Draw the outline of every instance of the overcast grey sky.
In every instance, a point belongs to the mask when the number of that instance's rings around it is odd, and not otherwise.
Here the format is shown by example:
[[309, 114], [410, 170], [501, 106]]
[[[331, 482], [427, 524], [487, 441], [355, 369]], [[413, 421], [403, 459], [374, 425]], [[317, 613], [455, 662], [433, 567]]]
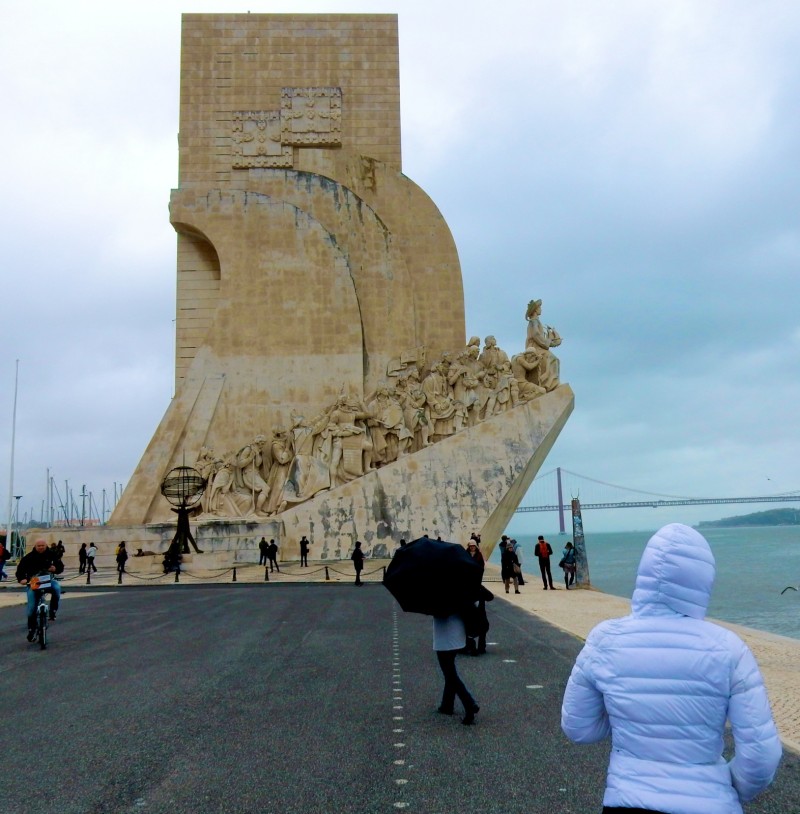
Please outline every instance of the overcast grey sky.
[[[561, 332], [562, 379], [573, 387], [577, 407], [541, 471], [561, 467], [603, 481], [654, 493], [697, 497], [772, 494], [800, 489], [797, 405], [800, 398], [800, 228], [800, 59], [800, 5], [794, 0], [612, 0], [550, 0], [343, 2], [121, 2], [4, 3], [0, 50], [4, 120], [0, 141], [5, 166], [1, 218], [3, 289], [0, 329], [0, 526], [6, 522], [15, 359], [20, 360], [14, 493], [22, 495], [20, 514], [40, 515], [48, 467], [62, 489], [66, 478], [77, 495], [84, 483], [97, 500], [130, 477], [172, 396], [176, 241], [166, 211], [170, 189], [177, 185], [180, 12], [377, 12], [399, 14], [404, 172], [430, 194], [450, 226], [459, 250], [464, 278], [468, 336], [493, 334], [509, 353], [523, 348], [527, 300], [543, 298], [543, 319]], [[772, 508], [765, 505], [587, 512], [586, 530], [650, 529], [672, 520], [689, 522]], [[556, 530], [555, 515], [525, 515], [514, 520], [514, 533]]]

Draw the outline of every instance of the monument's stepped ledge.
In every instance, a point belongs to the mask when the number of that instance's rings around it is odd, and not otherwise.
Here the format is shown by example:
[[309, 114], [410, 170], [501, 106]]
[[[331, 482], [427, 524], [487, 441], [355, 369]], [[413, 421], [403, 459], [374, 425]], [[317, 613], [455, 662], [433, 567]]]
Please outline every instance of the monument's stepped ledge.
[[[575, 399], [569, 385], [562, 385], [551, 392], [367, 474], [347, 484], [325, 492], [274, 517], [258, 521], [192, 521], [192, 533], [203, 552], [203, 568], [258, 561], [258, 542], [262, 536], [278, 541], [282, 557], [293, 559], [299, 555], [298, 541], [304, 533], [311, 541], [314, 560], [333, 560], [348, 557], [357, 538], [362, 541], [369, 557], [389, 556], [401, 538], [412, 539], [425, 534], [463, 543], [474, 530], [486, 540], [497, 540], [525, 494], [573, 408]], [[124, 540], [131, 556], [140, 548], [162, 554], [175, 535], [175, 523], [109, 526], [96, 528], [31, 530], [28, 539], [43, 538], [49, 543], [61, 539], [67, 548], [68, 564], [82, 542], [95, 542], [101, 558], [110, 558], [120, 540]]]

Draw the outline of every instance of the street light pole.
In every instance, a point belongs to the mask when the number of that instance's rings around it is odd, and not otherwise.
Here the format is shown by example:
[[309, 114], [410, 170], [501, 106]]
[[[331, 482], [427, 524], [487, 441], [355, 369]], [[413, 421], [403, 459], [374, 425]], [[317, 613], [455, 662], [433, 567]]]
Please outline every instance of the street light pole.
[[12, 428], [11, 447], [8, 504], [7, 542], [9, 550], [11, 552], [12, 530], [12, 506], [13, 488], [14, 472], [15, 438], [16, 417], [17, 403], [18, 377], [19, 361], [17, 358], [15, 368], [15, 381], [12, 420]]
[[[17, 559], [21, 559], [24, 554], [19, 537], [18, 527], [17, 529], [16, 534], [16, 540], [11, 550], [12, 552], [12, 556], [16, 556]], [[16, 501], [15, 514], [16, 526], [19, 527], [19, 503], [23, 495], [15, 495], [13, 496]], [[12, 537], [14, 536], [13, 525], [11, 530]]]

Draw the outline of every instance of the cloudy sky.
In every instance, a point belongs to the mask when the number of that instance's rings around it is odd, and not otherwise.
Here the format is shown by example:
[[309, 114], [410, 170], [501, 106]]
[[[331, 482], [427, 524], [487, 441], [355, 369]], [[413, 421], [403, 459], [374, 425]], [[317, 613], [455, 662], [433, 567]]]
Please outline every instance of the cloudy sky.
[[[800, 6], [793, 0], [548, 0], [343, 2], [153, 2], [42, 1], [4, 3], [0, 58], [4, 125], [0, 131], [4, 176], [0, 224], [3, 266], [0, 330], [0, 526], [7, 517], [15, 360], [20, 359], [13, 494], [21, 494], [20, 515], [40, 517], [48, 467], [62, 492], [67, 479], [76, 496], [84, 483], [98, 504], [129, 478], [172, 396], [176, 240], [166, 211], [170, 189], [177, 185], [180, 12], [378, 12], [399, 14], [404, 172], [432, 196], [454, 233], [464, 276], [468, 336], [493, 334], [510, 354], [524, 347], [526, 302], [543, 298], [543, 320], [560, 331], [562, 375], [577, 395], [575, 411], [541, 471], [559, 467], [605, 482], [657, 494], [702, 497], [774, 494], [800, 489], [798, 415], [800, 396], [800, 200]], [[601, 511], [585, 515], [586, 530], [652, 529], [671, 520], [689, 522], [772, 508], [766, 505]], [[557, 529], [555, 515], [525, 515], [514, 520], [515, 532]], [[636, 496], [584, 483], [578, 487], [584, 501]]]

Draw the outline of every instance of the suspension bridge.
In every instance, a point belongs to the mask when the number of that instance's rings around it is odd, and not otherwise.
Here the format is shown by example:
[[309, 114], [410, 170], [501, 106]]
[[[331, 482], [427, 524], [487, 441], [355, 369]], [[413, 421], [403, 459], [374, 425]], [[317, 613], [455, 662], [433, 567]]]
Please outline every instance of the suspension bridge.
[[564, 515], [571, 512], [571, 499], [564, 500], [565, 493], [580, 500], [580, 510], [640, 508], [658, 508], [676, 506], [724, 504], [786, 503], [800, 500], [800, 490], [769, 495], [730, 497], [690, 497], [653, 493], [608, 483], [558, 467], [535, 478], [527, 494], [528, 498], [538, 502], [534, 505], [521, 506], [515, 511], [519, 513], [555, 511], [559, 513], [560, 531], [565, 530]]

